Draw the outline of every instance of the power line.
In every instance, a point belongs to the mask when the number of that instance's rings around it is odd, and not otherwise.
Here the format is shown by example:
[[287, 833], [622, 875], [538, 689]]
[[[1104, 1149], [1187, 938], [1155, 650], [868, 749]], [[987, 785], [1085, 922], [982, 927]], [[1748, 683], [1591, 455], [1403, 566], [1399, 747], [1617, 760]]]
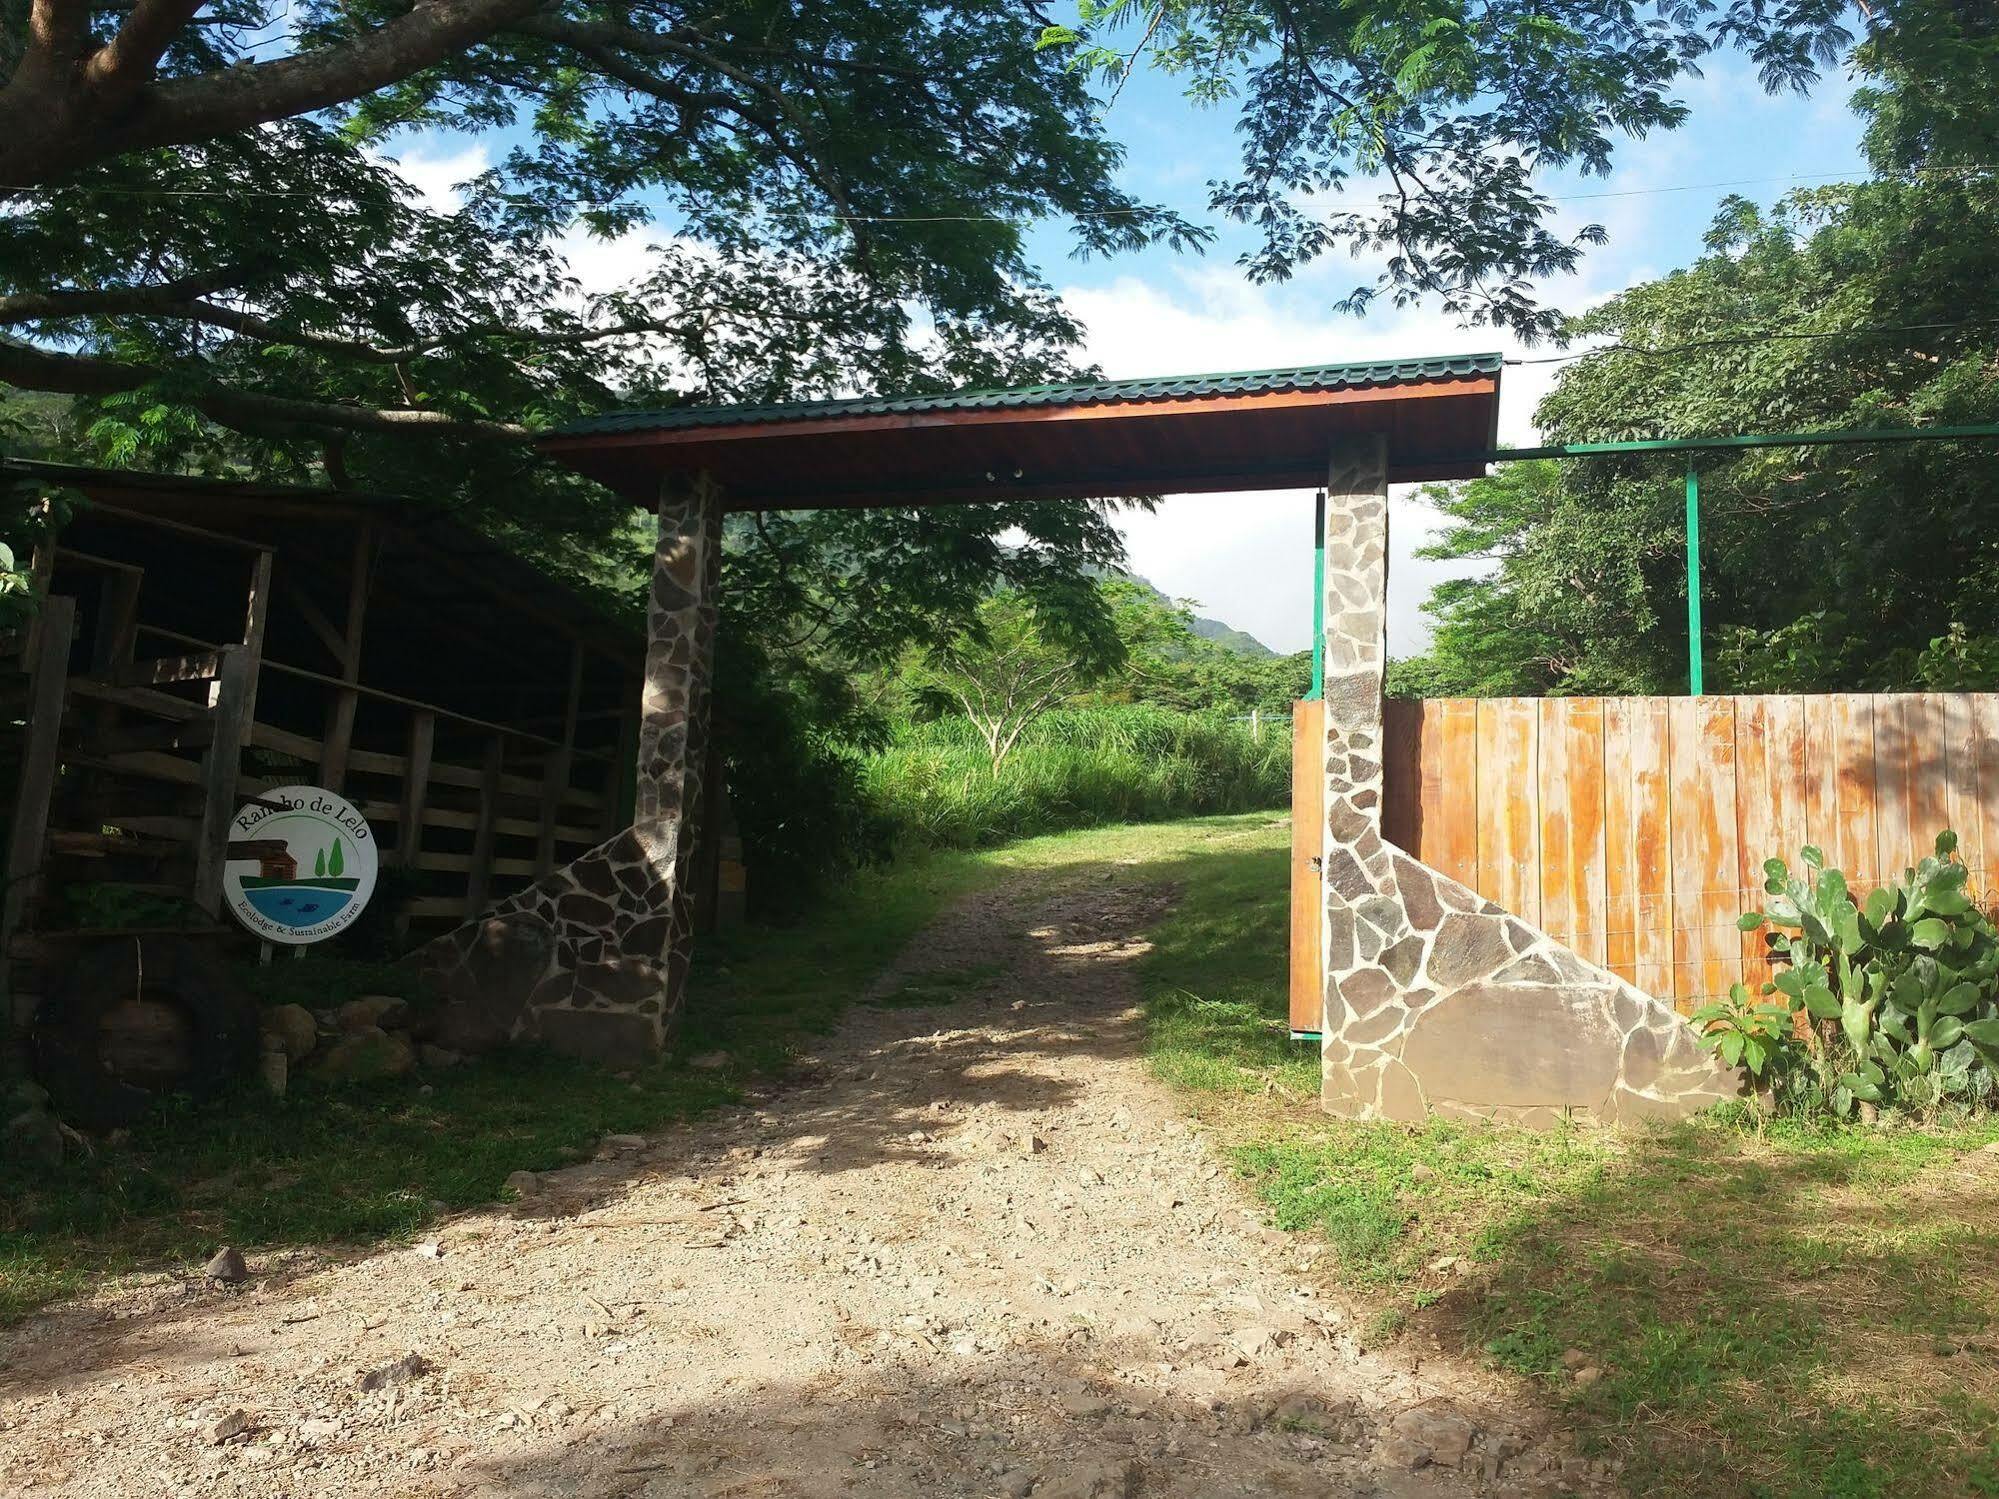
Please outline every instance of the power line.
[[[196, 199], [317, 198], [325, 195], [319, 191], [245, 188], [199, 189], [94, 186], [82, 185], [60, 187], [0, 185], [0, 193], [49, 196], [65, 193], [132, 198], [150, 197]], [[1544, 194], [1549, 202], [1576, 202], [1643, 197], [1784, 183], [1845, 180], [1871, 176], [1865, 168], [1842, 171], [1714, 181], [1595, 192]], [[1029, 220], [990, 214], [880, 215], [814, 212], [812, 216], [848, 224], [898, 224], [995, 223], [1025, 227]], [[1114, 218], [1150, 215], [1156, 210], [1139, 207], [1069, 211], [1067, 218]], [[579, 210], [621, 206], [626, 198], [569, 200], [539, 205]], [[1936, 173], [1941, 176], [1978, 177], [1992, 175], [1995, 168], [1981, 166]], [[538, 201], [521, 194], [506, 197], [508, 203], [533, 204]]]

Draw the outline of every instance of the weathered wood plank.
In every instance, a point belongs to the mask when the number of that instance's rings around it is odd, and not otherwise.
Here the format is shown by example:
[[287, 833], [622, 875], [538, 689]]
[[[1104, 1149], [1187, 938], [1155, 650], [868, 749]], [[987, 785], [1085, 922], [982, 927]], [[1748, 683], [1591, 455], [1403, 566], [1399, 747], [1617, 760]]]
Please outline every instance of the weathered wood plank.
[[[1478, 875], [1478, 819], [1457, 811], [1466, 798], [1476, 795], [1478, 783], [1477, 702], [1467, 699], [1452, 699], [1426, 704], [1425, 762], [1422, 777], [1423, 842], [1426, 850], [1425, 861], [1442, 873], [1470, 887]], [[1430, 754], [1432, 713], [1436, 727], [1435, 754]]]
[[224, 658], [221, 650], [211, 650], [172, 657], [155, 658], [133, 662], [119, 669], [111, 679], [116, 686], [154, 686], [175, 683], [212, 681], [220, 675]]
[[1478, 891], [1531, 923], [1540, 924], [1540, 868], [1539, 823], [1532, 789], [1537, 783], [1536, 703], [1532, 700], [1484, 700], [1478, 707]]
[[545, 766], [540, 809], [540, 827], [536, 851], [537, 875], [545, 875], [554, 869], [556, 842], [554, 832], [563, 798], [569, 787], [575, 755], [575, 744], [581, 700], [585, 653], [583, 643], [578, 639], [572, 645], [561, 740]]
[[1576, 913], [1578, 934], [1574, 947], [1581, 956], [1601, 964], [1607, 959], [1607, 888], [1604, 813], [1606, 789], [1605, 785], [1603, 699], [1597, 698], [1568, 699], [1563, 721], [1572, 780], [1566, 791], [1570, 799], [1570, 864], [1567, 879], [1571, 909]]
[[479, 803], [479, 822], [475, 831], [462, 915], [469, 919], [480, 915], [487, 906], [493, 867], [494, 845], [505, 740], [496, 737], [488, 743], [481, 779]]
[[[1762, 861], [1780, 854], [1783, 848], [1781, 783], [1785, 772], [1773, 709], [1780, 699], [1747, 696], [1736, 699], [1735, 725], [1737, 854], [1736, 907], [1738, 912], [1762, 907]], [[1760, 983], [1768, 972], [1761, 956], [1765, 945], [1759, 932], [1738, 934], [1745, 982]]]
[[1674, 939], [1675, 999], [1683, 1001], [1721, 994], [1741, 975], [1740, 950], [1733, 909], [1737, 872], [1733, 703], [1727, 698], [1672, 699], [1669, 710], [1673, 813], [1671, 835], [1675, 925]]
[[1676, 907], [1672, 892], [1672, 828], [1677, 809], [1674, 804], [1670, 751], [1670, 700], [1656, 697], [1636, 699], [1631, 723], [1634, 882], [1636, 891], [1636, 983], [1642, 990], [1670, 1001], [1679, 998], [1673, 959]]
[[1637, 984], [1638, 883], [1633, 762], [1633, 734], [1634, 700], [1612, 698], [1604, 702], [1604, 795], [1606, 966], [1628, 981]]
[[1323, 1023], [1323, 925], [1325, 917], [1321, 863], [1324, 815], [1323, 702], [1300, 701], [1293, 704], [1292, 723], [1293, 751], [1289, 950], [1289, 1027], [1301, 1034], [1318, 1034]]
[[254, 554], [251, 564], [245, 611], [245, 622], [242, 645], [249, 657], [249, 677], [243, 713], [246, 724], [254, 724], [264, 645], [271, 599], [273, 556], [268, 549]]
[[399, 831], [395, 861], [402, 867], [411, 867], [421, 850], [430, 779], [430, 769], [435, 739], [436, 719], [433, 713], [420, 712], [413, 716], [398, 819]]
[[28, 924], [40, 898], [50, 805], [60, 761], [60, 739], [66, 677], [75, 624], [75, 602], [65, 595], [49, 595], [43, 599], [32, 626], [27, 655], [31, 674], [30, 707], [8, 835], [4, 896], [0, 896], [0, 955], [10, 951], [14, 935]]
[[203, 804], [200, 816], [201, 827], [196, 846], [194, 903], [212, 918], [219, 918], [228, 831], [235, 814], [242, 745], [248, 729], [245, 714], [254, 662], [247, 648], [236, 646], [227, 651], [217, 678], [217, 691], [212, 710], [212, 735], [201, 769]]
[[74, 677], [67, 682], [67, 694], [174, 720], [192, 720], [205, 717], [210, 711], [208, 706], [148, 688], [120, 686], [90, 678]]
[[1914, 844], [1914, 790], [1918, 772], [1913, 760], [1912, 738], [1916, 725], [1916, 699], [1910, 694], [1875, 694], [1871, 699], [1873, 763], [1874, 851], [1868, 866], [1876, 878], [1883, 881], [1895, 878], [1907, 863]]
[[1937, 835], [1949, 825], [1951, 802], [1948, 780], [1948, 755], [1946, 695], [1938, 693], [1911, 694], [1907, 721], [1910, 737], [1907, 762], [1909, 838], [1898, 869], [1932, 853]]
[[1867, 695], [1838, 695], [1831, 698], [1831, 775], [1834, 794], [1830, 825], [1820, 846], [1829, 865], [1842, 869], [1850, 884], [1864, 888], [1878, 882], [1881, 871], [1876, 836], [1876, 779], [1874, 702]]
[[1999, 693], [1971, 694], [1971, 711], [1976, 772], [1978, 818], [1975, 842], [1978, 852], [1971, 879], [1989, 903], [1999, 902]]
[[1425, 703], [1389, 698], [1383, 702], [1383, 727], [1381, 753], [1383, 776], [1381, 835], [1394, 846], [1425, 860], [1421, 800], [1421, 780], [1426, 726]]
[[1573, 857], [1570, 832], [1570, 815], [1573, 803], [1568, 794], [1570, 768], [1565, 721], [1566, 703], [1560, 699], [1541, 699], [1535, 706], [1535, 777], [1524, 787], [1536, 810], [1535, 823], [1539, 846], [1537, 894], [1540, 925], [1560, 942], [1573, 947], [1579, 927], [1579, 913], [1574, 909], [1569, 876]]

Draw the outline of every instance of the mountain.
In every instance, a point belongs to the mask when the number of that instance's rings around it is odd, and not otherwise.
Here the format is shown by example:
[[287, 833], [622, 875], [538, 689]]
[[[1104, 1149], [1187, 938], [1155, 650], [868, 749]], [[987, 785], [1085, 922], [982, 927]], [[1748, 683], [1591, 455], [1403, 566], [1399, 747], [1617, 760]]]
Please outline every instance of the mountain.
[[[1215, 643], [1230, 651], [1252, 658], [1275, 658], [1278, 654], [1253, 636], [1218, 620], [1195, 615], [1190, 620], [1191, 632], [1198, 637]], [[1173, 600], [1149, 580], [1135, 574], [1123, 573], [1127, 580], [1147, 590], [1162, 603], [1171, 604]]]
[[1190, 626], [1192, 633], [1199, 637], [1212, 641], [1231, 651], [1253, 658], [1274, 658], [1278, 654], [1253, 636], [1219, 621], [1199, 616], [1193, 616]]

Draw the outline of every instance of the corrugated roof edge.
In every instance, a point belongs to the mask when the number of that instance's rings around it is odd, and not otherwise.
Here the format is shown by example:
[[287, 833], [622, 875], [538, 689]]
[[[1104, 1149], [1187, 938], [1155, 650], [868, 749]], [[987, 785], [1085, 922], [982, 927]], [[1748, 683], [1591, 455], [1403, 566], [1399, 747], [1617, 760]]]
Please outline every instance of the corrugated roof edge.
[[838, 416], [1129, 402], [1165, 401], [1231, 394], [1259, 394], [1290, 390], [1324, 390], [1500, 373], [1503, 361], [1499, 353], [1293, 367], [1229, 373], [1063, 383], [892, 397], [862, 397], [773, 404], [692, 407], [610, 413], [565, 424], [547, 435], [554, 437], [766, 423]]

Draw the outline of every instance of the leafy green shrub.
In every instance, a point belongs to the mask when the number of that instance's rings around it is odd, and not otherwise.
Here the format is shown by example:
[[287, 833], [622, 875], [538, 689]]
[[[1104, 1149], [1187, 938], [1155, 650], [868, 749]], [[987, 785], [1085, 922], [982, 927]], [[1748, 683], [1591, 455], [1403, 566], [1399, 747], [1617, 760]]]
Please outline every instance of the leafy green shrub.
[[1821, 851], [1808, 845], [1800, 854], [1809, 877], [1794, 876], [1781, 858], [1765, 862], [1767, 907], [1740, 917], [1744, 932], [1770, 927], [1764, 938], [1780, 971], [1762, 992], [1782, 995], [1806, 1023], [1779, 1036], [1768, 1025], [1774, 1005], [1752, 1006], [1739, 984], [1727, 1005], [1707, 1007], [1695, 1017], [1713, 1026], [1705, 1038], [1728, 1060], [1741, 1060], [1786, 1088], [1813, 1088], [1843, 1117], [1861, 1104], [1926, 1110], [1951, 1102], [1969, 1105], [1990, 1101], [1999, 1067], [1999, 933], [1967, 892], [1968, 868], [1956, 859], [1957, 835], [1947, 829], [1936, 838], [1933, 854], [1857, 903], [1841, 871], [1825, 868]]

